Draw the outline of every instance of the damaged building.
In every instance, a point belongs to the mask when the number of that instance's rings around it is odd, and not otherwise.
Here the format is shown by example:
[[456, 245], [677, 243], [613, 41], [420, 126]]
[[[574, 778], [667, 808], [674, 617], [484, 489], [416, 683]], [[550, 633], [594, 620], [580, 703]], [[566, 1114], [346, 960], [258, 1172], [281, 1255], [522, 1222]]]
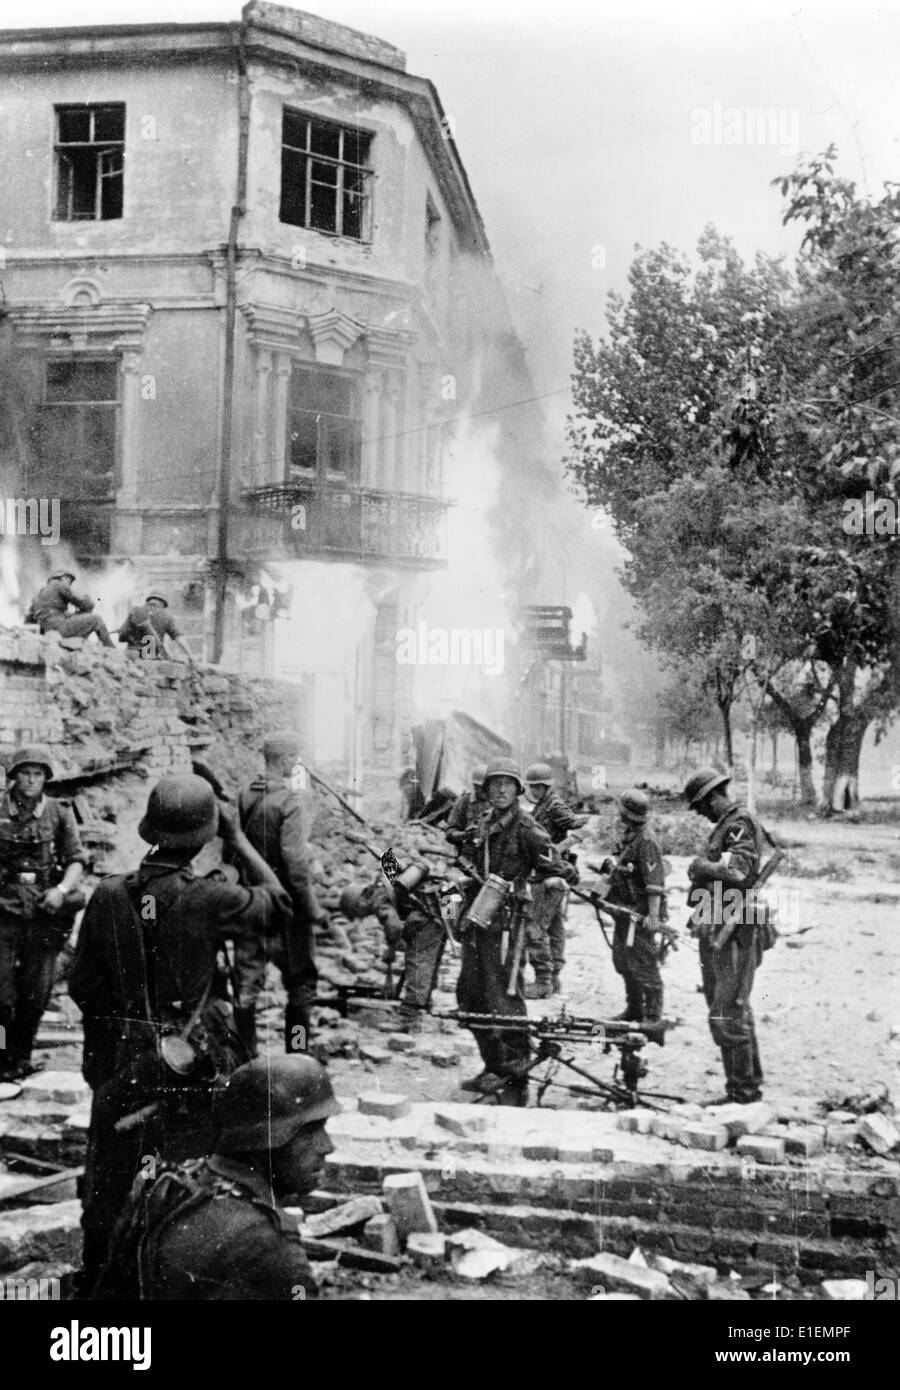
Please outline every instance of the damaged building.
[[[505, 402], [534, 395], [491, 265], [487, 238], [446, 116], [430, 81], [406, 73], [404, 54], [378, 39], [276, 4], [250, 3], [238, 21], [0, 32], [6, 127], [0, 170], [5, 398], [2, 444], [6, 495], [58, 498], [62, 541], [88, 577], [102, 563], [121, 562], [131, 596], [162, 587], [198, 655], [241, 673], [282, 677], [303, 686], [311, 755], [377, 802], [410, 754], [412, 672], [396, 661], [396, 632], [419, 621], [418, 580], [447, 563], [448, 445], [467, 414], [489, 415], [500, 385]], [[19, 583], [23, 596], [50, 570], [55, 553], [19, 543]]]

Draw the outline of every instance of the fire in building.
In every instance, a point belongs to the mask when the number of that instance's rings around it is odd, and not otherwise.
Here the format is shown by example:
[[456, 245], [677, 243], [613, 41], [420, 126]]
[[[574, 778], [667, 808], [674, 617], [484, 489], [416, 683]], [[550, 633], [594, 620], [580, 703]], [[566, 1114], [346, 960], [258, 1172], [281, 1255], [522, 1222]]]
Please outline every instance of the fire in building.
[[[197, 654], [237, 671], [285, 677], [302, 687], [314, 756], [361, 792], [386, 787], [409, 756], [413, 671], [396, 660], [396, 632], [422, 622], [422, 580], [447, 564], [447, 514], [455, 479], [447, 461], [462, 420], [498, 398], [527, 401], [533, 393], [492, 267], [486, 234], [446, 116], [431, 82], [406, 73], [404, 54], [386, 42], [285, 7], [251, 2], [239, 22], [0, 32], [6, 132], [0, 157], [3, 307], [0, 358], [5, 379], [1, 467], [8, 497], [58, 498], [62, 551], [89, 576], [118, 566], [114, 606], [162, 588]], [[19, 542], [15, 580], [23, 605], [59, 554]]]

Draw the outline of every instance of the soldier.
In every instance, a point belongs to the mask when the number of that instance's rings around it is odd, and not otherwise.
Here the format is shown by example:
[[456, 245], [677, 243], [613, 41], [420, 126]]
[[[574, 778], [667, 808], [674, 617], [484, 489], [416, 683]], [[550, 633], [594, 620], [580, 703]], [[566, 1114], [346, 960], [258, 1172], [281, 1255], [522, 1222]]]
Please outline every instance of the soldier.
[[[404, 985], [397, 1026], [399, 1031], [416, 1032], [422, 1013], [428, 1009], [440, 965], [446, 934], [435, 889], [426, 883], [431, 868], [422, 862], [410, 865], [389, 884], [381, 878], [366, 886], [352, 884], [342, 891], [339, 910], [351, 920], [374, 914], [383, 927], [390, 963], [399, 944], [404, 948]], [[411, 890], [428, 905], [428, 912], [411, 895]]]
[[16, 751], [6, 770], [12, 786], [0, 795], [0, 1080], [13, 1080], [41, 1069], [30, 1061], [36, 1034], [54, 984], [57, 959], [84, 898], [76, 892], [86, 860], [72, 811], [68, 806], [45, 794], [45, 785], [53, 779], [53, 767], [47, 748], [36, 744]]
[[[42, 634], [55, 630], [65, 637], [76, 636], [86, 638], [95, 632], [102, 645], [109, 647], [114, 645], [104, 622], [94, 611], [94, 600], [77, 595], [71, 587], [75, 581], [75, 575], [70, 572], [55, 572], [33, 600], [25, 619], [26, 623], [37, 623]], [[70, 616], [68, 611], [70, 607], [78, 610]]]
[[449, 842], [462, 850], [480, 821], [490, 808], [483, 787], [486, 764], [477, 764], [471, 771], [472, 788], [463, 792], [454, 803], [447, 821], [445, 836]]
[[[318, 974], [315, 961], [315, 926], [328, 927], [329, 914], [319, 905], [311, 880], [303, 805], [290, 783], [299, 753], [299, 739], [293, 731], [275, 731], [263, 743], [264, 772], [240, 791], [238, 805], [241, 825], [252, 845], [271, 867], [291, 899], [294, 915], [286, 931], [264, 942], [267, 958], [274, 962], [282, 976], [287, 996], [284, 1029], [285, 1052], [306, 1051], [309, 1043], [310, 1007], [317, 994]], [[252, 1056], [256, 1054], [255, 999], [238, 1016], [239, 1029]]]
[[[135, 872], [107, 877], [95, 890], [82, 921], [68, 988], [83, 1013], [85, 1038], [83, 1076], [94, 1092], [83, 1188], [84, 1278], [88, 1288], [106, 1255], [107, 1242], [141, 1162], [149, 1156], [177, 1161], [210, 1153], [214, 1133], [211, 1116], [212, 1090], [247, 1057], [235, 1030], [230, 1003], [213, 997], [218, 957], [229, 939], [235, 942], [237, 1007], [247, 1001], [240, 991], [258, 989], [264, 963], [259, 941], [290, 917], [290, 904], [276, 877], [240, 829], [235, 809], [218, 804], [208, 783], [193, 774], [164, 777], [151, 792], [138, 833], [153, 848]], [[201, 878], [192, 871], [191, 860], [218, 832], [254, 887], [231, 883], [220, 868]]]
[[[532, 889], [532, 903], [528, 933], [528, 955], [535, 974], [535, 983], [526, 987], [526, 998], [543, 998], [560, 992], [560, 977], [565, 961], [565, 922], [566, 882], [560, 878], [551, 878], [535, 884]], [[553, 786], [553, 771], [547, 763], [534, 763], [525, 771], [526, 795], [533, 804], [532, 814], [536, 823], [544, 829], [561, 852], [568, 848], [569, 837], [586, 823], [587, 816], [574, 814]]]
[[[491, 809], [476, 834], [472, 846], [473, 863], [485, 880], [493, 874], [507, 883], [506, 896], [482, 926], [469, 918], [480, 888], [467, 884], [465, 908], [460, 920], [462, 964], [457, 986], [458, 1007], [465, 1012], [499, 1014], [515, 1019], [527, 1017], [521, 965], [511, 981], [516, 956], [518, 933], [524, 930], [523, 914], [528, 876], [547, 877], [560, 875], [569, 883], [578, 884], [578, 871], [555, 856], [549, 837], [519, 805], [518, 797], [525, 789], [515, 760], [501, 757], [488, 764], [483, 784]], [[464, 1090], [496, 1095], [501, 1104], [526, 1106], [528, 1097], [527, 1068], [531, 1049], [526, 1032], [473, 1029], [484, 1064], [484, 1072], [461, 1085]]]
[[274, 1057], [253, 1061], [238, 1069], [215, 1098], [214, 1119], [222, 1129], [212, 1156], [163, 1170], [148, 1181], [138, 1179], [111, 1243], [111, 1254], [92, 1297], [97, 1300], [218, 1301], [294, 1301], [317, 1296], [317, 1288], [300, 1243], [296, 1219], [289, 1217], [277, 1199], [310, 1192], [317, 1186], [326, 1157], [334, 1148], [325, 1130], [325, 1120], [341, 1111], [324, 1068], [308, 1056]]
[[[762, 950], [754, 911], [731, 910], [735, 889], [742, 897], [759, 875], [765, 831], [752, 814], [732, 801], [726, 790], [731, 777], [708, 767], [690, 777], [683, 794], [690, 808], [714, 824], [705, 856], [694, 857], [687, 869], [691, 887], [687, 904], [694, 910], [692, 932], [698, 935], [703, 989], [709, 1010], [709, 1027], [715, 1043], [720, 1047], [726, 1080], [726, 1101], [748, 1103], [760, 1099], [763, 1077], [749, 997]], [[727, 919], [737, 926], [724, 946], [715, 946]]]
[[150, 660], [163, 659], [168, 655], [166, 640], [167, 638], [182, 651], [187, 662], [193, 666], [194, 659], [186, 639], [182, 635], [168, 609], [168, 601], [163, 595], [154, 593], [147, 596], [143, 604], [132, 609], [118, 631], [118, 641], [127, 643], [129, 656]]
[[663, 1017], [663, 987], [654, 935], [668, 919], [665, 892], [665, 872], [659, 843], [646, 827], [649, 805], [648, 797], [638, 789], [628, 789], [620, 796], [618, 831], [620, 841], [615, 860], [607, 859], [601, 868], [611, 874], [607, 902], [640, 915], [642, 922], [613, 914], [615, 922], [613, 953], [613, 968], [623, 977], [626, 991], [626, 1009], [618, 1018], [638, 1022], [657, 1022]]

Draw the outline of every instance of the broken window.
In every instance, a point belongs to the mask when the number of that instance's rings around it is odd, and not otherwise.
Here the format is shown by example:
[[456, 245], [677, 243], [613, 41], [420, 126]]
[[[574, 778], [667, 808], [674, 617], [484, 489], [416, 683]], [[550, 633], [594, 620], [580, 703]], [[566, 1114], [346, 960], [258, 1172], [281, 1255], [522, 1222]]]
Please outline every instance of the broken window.
[[41, 486], [46, 495], [73, 500], [114, 501], [119, 407], [118, 392], [119, 364], [116, 358], [100, 359], [49, 359], [46, 364], [44, 397], [39, 414], [34, 443], [40, 469]]
[[288, 479], [350, 484], [359, 477], [362, 432], [357, 379], [345, 374], [294, 366], [291, 376], [288, 409]]
[[65, 221], [118, 219], [123, 215], [123, 189], [125, 104], [83, 105], [56, 106], [56, 204], [55, 219]]
[[371, 170], [367, 166], [371, 136], [359, 130], [313, 119], [286, 108], [283, 113], [282, 158], [280, 220], [284, 223], [361, 240], [368, 239]]

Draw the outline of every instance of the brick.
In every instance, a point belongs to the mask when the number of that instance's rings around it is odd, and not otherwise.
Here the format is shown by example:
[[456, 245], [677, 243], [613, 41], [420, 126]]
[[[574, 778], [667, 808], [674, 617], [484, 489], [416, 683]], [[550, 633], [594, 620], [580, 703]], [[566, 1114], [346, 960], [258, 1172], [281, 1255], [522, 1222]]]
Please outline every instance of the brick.
[[892, 1122], [882, 1114], [877, 1112], [860, 1117], [857, 1126], [857, 1135], [864, 1144], [877, 1154], [885, 1155], [891, 1152], [900, 1141], [900, 1133]]
[[441, 1068], [449, 1068], [457, 1066], [460, 1061], [460, 1054], [453, 1048], [432, 1048], [427, 1055], [429, 1060], [433, 1066]]
[[395, 1221], [401, 1241], [414, 1232], [437, 1232], [437, 1221], [420, 1172], [393, 1174], [385, 1177], [383, 1183], [384, 1201]]
[[654, 1114], [651, 1119], [649, 1132], [658, 1137], [673, 1143], [682, 1143], [686, 1124], [684, 1120], [676, 1116], [660, 1114]]
[[671, 1259], [663, 1255], [653, 1254], [651, 1258], [651, 1265], [669, 1277], [676, 1283], [689, 1285], [693, 1287], [712, 1284], [717, 1278], [717, 1270], [711, 1266], [685, 1262]]
[[408, 1097], [399, 1094], [375, 1091], [361, 1094], [358, 1098], [359, 1113], [376, 1116], [391, 1120], [397, 1119], [407, 1115], [410, 1109], [410, 1102]]
[[822, 1129], [811, 1129], [795, 1127], [790, 1127], [783, 1132], [786, 1154], [808, 1158], [822, 1152], [824, 1145], [824, 1137]]
[[608, 1161], [595, 1159], [595, 1150], [593, 1144], [590, 1140], [581, 1141], [569, 1140], [562, 1140], [557, 1154], [561, 1163], [588, 1164], [599, 1161]]
[[359, 1055], [365, 1060], [377, 1065], [382, 1065], [392, 1060], [392, 1055], [390, 1051], [377, 1045], [360, 1043], [359, 1048]]
[[825, 1146], [832, 1149], [841, 1150], [855, 1146], [857, 1142], [857, 1136], [855, 1128], [842, 1124], [827, 1124], [825, 1132]]
[[90, 1089], [79, 1073], [72, 1071], [53, 1071], [40, 1073], [21, 1082], [23, 1099], [41, 1102], [51, 1102], [74, 1107], [82, 1104], [89, 1100], [91, 1095]]
[[724, 1125], [687, 1123], [684, 1128], [684, 1141], [689, 1147], [709, 1151], [717, 1151], [726, 1148], [728, 1141], [728, 1131]]
[[310, 1216], [304, 1221], [303, 1232], [315, 1238], [321, 1238], [362, 1225], [373, 1217], [383, 1214], [383, 1205], [379, 1198], [372, 1196], [360, 1196], [320, 1214]]
[[58, 1261], [80, 1263], [82, 1236], [80, 1223], [81, 1215], [81, 1203], [75, 1199], [52, 1204], [23, 1208], [0, 1214], [0, 1270], [9, 1271], [33, 1261]]
[[434, 1114], [434, 1120], [437, 1125], [460, 1138], [468, 1139], [476, 1134], [483, 1133], [487, 1127], [487, 1116], [479, 1114], [468, 1114], [461, 1116], [449, 1108], [436, 1108]]
[[438, 1268], [444, 1265], [447, 1259], [447, 1236], [437, 1232], [413, 1232], [408, 1237], [406, 1243], [406, 1252], [418, 1266], [428, 1269]]
[[666, 1275], [658, 1270], [643, 1267], [613, 1254], [605, 1253], [570, 1263], [569, 1269], [579, 1281], [603, 1286], [606, 1291], [630, 1293], [647, 1300], [654, 1300], [663, 1298], [672, 1293], [671, 1285]]
[[774, 1117], [773, 1109], [768, 1103], [760, 1101], [745, 1105], [731, 1104], [708, 1108], [707, 1112], [710, 1122], [718, 1124], [724, 1124], [731, 1140], [736, 1140], [747, 1134], [758, 1133], [773, 1121]]
[[627, 1132], [650, 1133], [651, 1123], [655, 1117], [655, 1112], [642, 1109], [619, 1112], [616, 1123], [617, 1128]]
[[737, 1141], [736, 1150], [739, 1154], [751, 1157], [757, 1162], [763, 1164], [777, 1164], [783, 1162], [785, 1154], [784, 1140], [768, 1136], [754, 1135], [745, 1135]]
[[400, 1241], [395, 1221], [389, 1213], [383, 1212], [370, 1218], [363, 1229], [362, 1236], [362, 1242], [367, 1248], [388, 1256], [397, 1256], [400, 1252]]
[[559, 1157], [558, 1139], [552, 1132], [544, 1133], [536, 1132], [527, 1136], [522, 1146], [523, 1157], [530, 1160], [557, 1161]]
[[835, 1279], [823, 1281], [821, 1286], [824, 1299], [831, 1301], [865, 1301], [867, 1292], [867, 1286], [865, 1280], [853, 1279]]
[[408, 1034], [400, 1033], [392, 1033], [387, 1036], [387, 1046], [390, 1051], [402, 1053], [413, 1051], [415, 1048], [415, 1039]]

